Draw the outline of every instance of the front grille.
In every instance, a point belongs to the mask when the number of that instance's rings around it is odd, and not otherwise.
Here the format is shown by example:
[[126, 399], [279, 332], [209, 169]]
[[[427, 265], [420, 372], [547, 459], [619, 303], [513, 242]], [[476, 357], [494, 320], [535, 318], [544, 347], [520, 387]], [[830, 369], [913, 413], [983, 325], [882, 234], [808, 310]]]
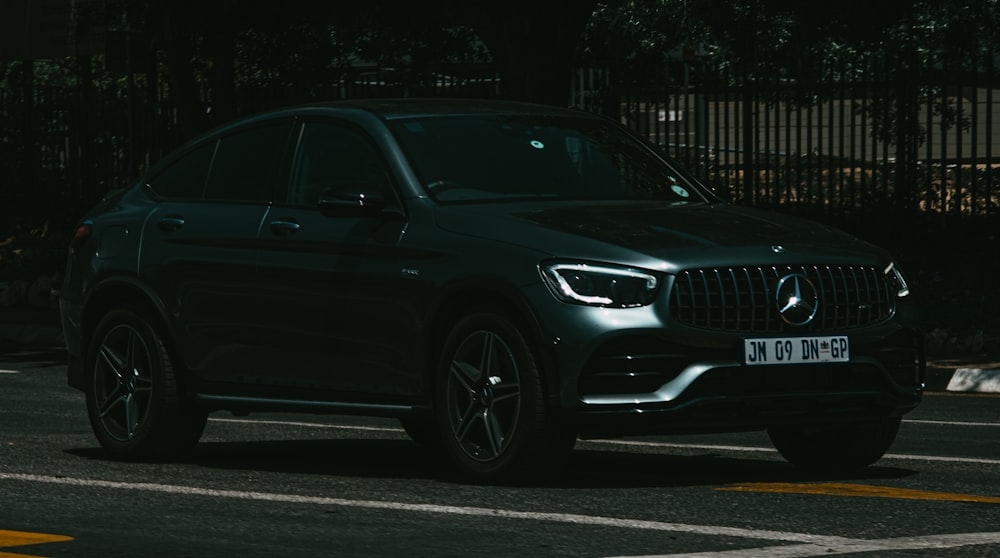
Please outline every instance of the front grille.
[[[731, 267], [688, 270], [677, 274], [670, 299], [671, 316], [677, 321], [689, 326], [726, 332], [759, 333], [844, 331], [882, 322], [890, 318], [896, 309], [887, 276], [874, 266], [833, 266], [805, 265], [796, 266]], [[779, 280], [790, 274], [802, 274], [816, 287], [819, 305], [815, 316], [807, 325], [791, 326], [779, 315], [776, 297], [776, 290]]]

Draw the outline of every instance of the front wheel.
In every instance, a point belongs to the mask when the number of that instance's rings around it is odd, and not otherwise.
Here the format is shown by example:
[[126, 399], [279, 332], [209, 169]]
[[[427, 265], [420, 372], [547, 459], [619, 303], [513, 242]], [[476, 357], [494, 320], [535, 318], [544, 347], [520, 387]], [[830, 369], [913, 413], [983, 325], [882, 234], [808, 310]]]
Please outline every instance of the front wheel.
[[141, 315], [130, 310], [115, 310], [106, 314], [97, 327], [87, 354], [86, 405], [92, 428], [100, 444], [113, 456], [124, 459], [144, 459], [169, 457], [194, 445], [201, 436], [207, 420], [207, 413], [183, 404], [180, 397], [172, 361], [161, 336], [153, 325]]
[[875, 463], [886, 453], [894, 441], [901, 422], [901, 417], [888, 417], [881, 419], [844, 425], [788, 426], [773, 427], [768, 429], [768, 433], [775, 447], [784, 458], [794, 465], [805, 470], [824, 471], [837, 471], [859, 469]]
[[530, 347], [516, 326], [508, 318], [492, 313], [478, 313], [459, 320], [447, 336], [438, 366], [435, 385], [438, 430], [443, 450], [462, 474], [478, 480], [493, 480], [517, 474], [537, 474], [557, 466], [569, 452], [576, 437], [574, 432], [553, 423], [547, 414], [539, 370]]

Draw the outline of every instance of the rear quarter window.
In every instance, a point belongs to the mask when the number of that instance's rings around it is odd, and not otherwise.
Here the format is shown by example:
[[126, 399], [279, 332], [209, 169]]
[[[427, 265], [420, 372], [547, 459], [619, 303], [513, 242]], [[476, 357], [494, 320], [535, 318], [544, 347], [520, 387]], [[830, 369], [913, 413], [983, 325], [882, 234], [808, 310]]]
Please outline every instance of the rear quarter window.
[[291, 126], [290, 120], [242, 130], [228, 136], [221, 138], [212, 163], [205, 194], [206, 199], [238, 201], [261, 201], [268, 200], [273, 196], [276, 177], [284, 154]]
[[208, 173], [217, 143], [216, 141], [211, 141], [182, 156], [154, 177], [149, 183], [150, 188], [158, 197], [167, 198], [201, 198], [204, 193]]

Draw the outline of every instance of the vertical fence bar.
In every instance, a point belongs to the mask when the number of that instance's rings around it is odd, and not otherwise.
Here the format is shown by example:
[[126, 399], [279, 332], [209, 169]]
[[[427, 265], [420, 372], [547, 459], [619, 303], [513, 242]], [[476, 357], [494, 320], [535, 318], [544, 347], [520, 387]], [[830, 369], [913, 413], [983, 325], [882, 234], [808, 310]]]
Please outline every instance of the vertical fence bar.
[[745, 183], [746, 179], [745, 158], [743, 152], [745, 148], [743, 142], [744, 138], [741, 125], [743, 120], [742, 115], [744, 111], [743, 106], [746, 100], [743, 92], [745, 84], [742, 76], [733, 76], [734, 82], [740, 84], [734, 88], [733, 115], [733, 124], [732, 133], [734, 149], [733, 166], [736, 178], [737, 198], [745, 201], [746, 193]]
[[938, 124], [938, 130], [941, 142], [940, 157], [937, 164], [938, 172], [938, 186], [941, 190], [938, 194], [941, 200], [940, 204], [941, 220], [943, 224], [948, 214], [948, 122], [945, 116], [948, 105], [948, 80], [942, 68], [939, 84], [941, 88], [940, 102], [942, 107], [940, 121]]
[[794, 151], [792, 148], [791, 117], [792, 105], [790, 97], [790, 88], [786, 85], [782, 92], [782, 102], [784, 118], [784, 130], [785, 134], [784, 149], [784, 171], [785, 193], [785, 203], [793, 203], [792, 192], [792, 159]]
[[[763, 177], [762, 192], [768, 205], [773, 207], [774, 201], [771, 168], [771, 162], [772, 160], [770, 118], [771, 105], [770, 84], [765, 84], [765, 89], [759, 100], [760, 106], [758, 114], [758, 122], [762, 123], [763, 133], [763, 144], [762, 149], [757, 149], [762, 158], [761, 165], [763, 169]], [[761, 132], [758, 129], [758, 136]]]
[[825, 90], [829, 96], [826, 102], [827, 108], [827, 175], [826, 186], [824, 190], [825, 200], [820, 204], [824, 214], [828, 213], [833, 205], [836, 195], [835, 182], [837, 158], [835, 140], [836, 134], [835, 115], [836, 97], [835, 99], [836, 78], [835, 67], [832, 63], [827, 66], [827, 73], [829, 82]]
[[731, 118], [731, 112], [733, 108], [732, 98], [731, 75], [727, 73], [719, 76], [724, 88], [724, 117], [723, 128], [725, 132], [725, 139], [724, 144], [726, 148], [721, 151], [725, 154], [726, 183], [727, 193], [731, 199], [734, 195], [733, 188], [738, 186], [738, 180], [733, 172], [732, 161], [732, 155], [735, 145], [730, 139], [732, 137]]
[[794, 186], [795, 192], [796, 202], [801, 204], [802, 198], [803, 170], [803, 151], [802, 147], [803, 131], [802, 118], [803, 120], [803, 113], [801, 99], [801, 95], [797, 95], [798, 99], [795, 108], [796, 135], [795, 144], [795, 182]]
[[[848, 178], [849, 186], [849, 209], [852, 216], [856, 215], [857, 203], [857, 170], [858, 166], [857, 161], [857, 135], [858, 131], [856, 106], [857, 102], [858, 88], [857, 83], [858, 75], [857, 71], [852, 71], [852, 83], [847, 89], [849, 93], [850, 127], [849, 156], [850, 169]], [[863, 166], [860, 171], [863, 172]]]
[[[890, 186], [890, 158], [889, 154], [890, 150], [890, 140], [891, 136], [887, 127], [887, 123], [882, 122], [884, 137], [880, 138], [882, 143], [882, 150], [881, 161], [883, 169], [881, 175], [883, 195], [886, 200], [893, 199], [889, 190]], [[892, 90], [893, 84], [889, 82], [887, 78], [883, 78], [881, 95], [884, 102], [887, 103], [891, 101]], [[881, 71], [878, 75], [887, 76], [887, 69], [888, 61], [884, 56], [881, 61]], [[892, 113], [887, 108], [882, 116], [885, 119], [889, 118]], [[899, 115], [897, 110], [897, 119], [895, 123], [898, 127], [899, 122], [898, 117]]]
[[845, 171], [844, 164], [849, 163], [853, 165], [846, 156], [846, 142], [845, 133], [847, 129], [845, 114], [845, 101], [846, 97], [845, 84], [845, 78], [843, 64], [842, 62], [839, 67], [838, 76], [838, 87], [836, 88], [839, 98], [839, 122], [838, 129], [839, 141], [837, 158], [838, 180], [837, 178], [838, 201], [838, 205], [837, 209], [842, 211], [845, 204]]
[[[720, 140], [720, 93], [717, 86], [712, 96], [713, 102], [713, 132], [714, 139], [707, 143], [714, 147], [715, 159], [715, 165], [710, 165], [711, 157], [711, 150], [707, 154], [706, 166], [713, 171], [715, 176], [711, 180], [721, 188], [728, 187], [721, 178], [721, 174], [722, 170], [721, 163], [722, 154], [721, 149], [722, 143]], [[714, 79], [718, 80], [718, 76], [713, 72]], [[706, 103], [708, 98], [708, 93], [706, 90]], [[716, 83], [721, 85], [721, 82], [716, 81]]]
[[861, 171], [860, 187], [862, 194], [862, 202], [870, 186], [869, 174], [868, 170], [870, 167], [874, 171], [873, 161], [869, 161], [868, 156], [868, 141], [871, 135], [869, 129], [869, 113], [871, 105], [871, 101], [874, 97], [874, 93], [872, 85], [872, 74], [871, 67], [872, 61], [870, 56], [865, 56], [863, 60], [863, 87], [861, 90], [862, 98], [860, 127], [861, 129], [859, 151], [862, 164]]
[[926, 123], [924, 127], [926, 131], [925, 151], [926, 150], [924, 165], [925, 169], [925, 176], [923, 188], [924, 192], [922, 197], [923, 211], [928, 212], [932, 211], [934, 198], [933, 193], [934, 174], [935, 172], [933, 161], [934, 130], [933, 121], [934, 112], [933, 108], [934, 100], [934, 95], [932, 87], [934, 81], [928, 80], [927, 87], [928, 92], [925, 100], [926, 106]]
[[678, 106], [679, 110], [678, 115], [681, 120], [679, 121], [678, 130], [683, 130], [682, 136], [678, 142], [678, 148], [683, 155], [684, 165], [691, 168], [691, 154], [690, 137], [691, 139], [690, 120], [691, 113], [690, 109], [689, 96], [690, 92], [688, 80], [689, 80], [689, 68], [687, 63], [682, 63], [682, 78], [681, 85], [678, 89]]
[[986, 209], [985, 213], [988, 217], [991, 213], [993, 203], [992, 198], [994, 188], [992, 173], [993, 164], [992, 157], [993, 93], [994, 79], [994, 65], [992, 55], [987, 55], [985, 60], [986, 72], [986, 92], [985, 127], [986, 131], [985, 136], [985, 159], [986, 165], [984, 171], [984, 180], [986, 187]]
[[805, 128], [806, 142], [806, 148], [804, 165], [806, 169], [806, 178], [805, 187], [809, 203], [813, 203], [814, 181], [813, 182], [814, 164], [813, 135], [814, 130], [812, 117], [814, 108], [811, 102], [806, 106], [806, 124]]
[[977, 214], [978, 199], [979, 195], [978, 180], [978, 169], [979, 153], [978, 149], [979, 117], [978, 83], [978, 62], [973, 67], [970, 82], [970, 87], [971, 95], [970, 102], [971, 106], [970, 127], [970, 166], [969, 170], [970, 180], [970, 212], [973, 216]]
[[[964, 186], [962, 182], [964, 174], [963, 170], [963, 132], [961, 124], [964, 111], [964, 106], [963, 91], [961, 85], [958, 85], [955, 97], [956, 107], [956, 122], [954, 126], [955, 144], [955, 180], [954, 193], [956, 201], [956, 213], [960, 215], [963, 211], [964, 202], [963, 187]], [[961, 83], [960, 78], [951, 83]], [[961, 74], [958, 70], [954, 72]]]

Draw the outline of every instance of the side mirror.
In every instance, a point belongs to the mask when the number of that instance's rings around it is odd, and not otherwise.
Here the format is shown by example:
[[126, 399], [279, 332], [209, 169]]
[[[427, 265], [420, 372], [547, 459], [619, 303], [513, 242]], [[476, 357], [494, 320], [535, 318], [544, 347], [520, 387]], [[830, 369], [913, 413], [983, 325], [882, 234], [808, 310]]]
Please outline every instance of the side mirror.
[[333, 217], [353, 217], [357, 218], [370, 217], [384, 217], [401, 218], [405, 217], [402, 211], [380, 194], [365, 193], [347, 194], [335, 194], [329, 190], [325, 190], [321, 194], [317, 204], [320, 211], [325, 215]]

